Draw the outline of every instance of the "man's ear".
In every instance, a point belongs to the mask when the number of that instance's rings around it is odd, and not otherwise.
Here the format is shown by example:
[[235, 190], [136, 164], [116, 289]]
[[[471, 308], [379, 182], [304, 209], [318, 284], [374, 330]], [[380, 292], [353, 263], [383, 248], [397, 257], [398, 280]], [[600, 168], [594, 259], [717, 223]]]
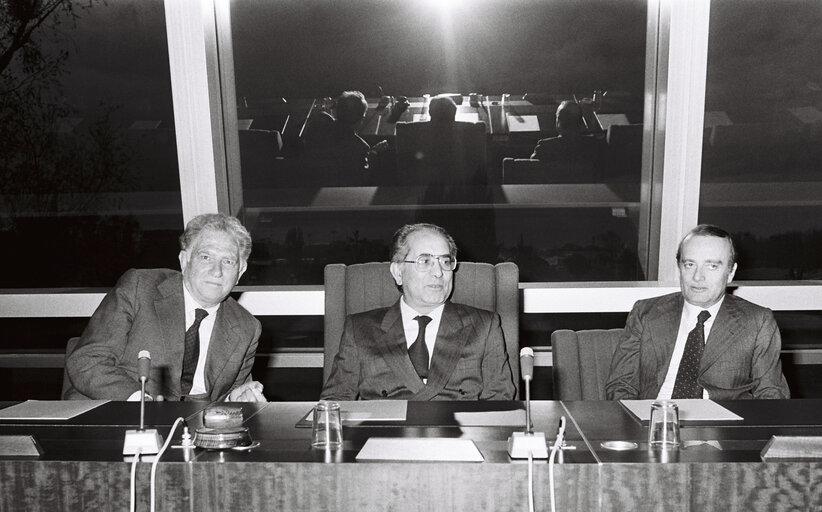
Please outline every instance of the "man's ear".
[[735, 273], [737, 269], [737, 263], [734, 263], [728, 275], [727, 282], [727, 284], [730, 284], [734, 277]]
[[244, 273], [247, 269], [247, 261], [241, 261], [240, 266], [238, 273], [237, 279], [235, 283], [235, 285], [237, 284]]
[[400, 264], [393, 261], [390, 265], [390, 272], [393, 277], [395, 282], [397, 286], [402, 286], [402, 277]]
[[178, 259], [180, 264], [181, 271], [184, 271], [186, 267], [188, 261], [187, 254], [185, 250], [181, 250], [178, 255]]

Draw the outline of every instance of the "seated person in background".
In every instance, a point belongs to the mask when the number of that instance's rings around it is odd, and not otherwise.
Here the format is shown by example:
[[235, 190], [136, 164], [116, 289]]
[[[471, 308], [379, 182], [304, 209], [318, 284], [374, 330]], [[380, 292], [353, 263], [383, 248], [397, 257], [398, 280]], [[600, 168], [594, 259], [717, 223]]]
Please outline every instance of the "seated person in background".
[[560, 103], [556, 112], [556, 127], [558, 136], [539, 140], [531, 158], [539, 160], [560, 168], [568, 169], [583, 176], [590, 176], [595, 170], [602, 156], [604, 144], [602, 140], [585, 134], [586, 127], [583, 118], [582, 107], [576, 102], [567, 100]]
[[91, 318], [76, 347], [66, 358], [66, 371], [72, 387], [64, 393], [63, 399], [84, 399], [139, 400], [141, 388], [137, 373], [139, 351], [148, 350], [151, 356], [151, 375], [145, 391], [152, 399], [160, 395], [169, 400], [190, 399], [244, 401], [265, 401], [260, 383], [251, 381], [250, 374], [261, 330], [261, 323], [228, 295], [246, 269], [252, 244], [250, 235], [237, 218], [221, 214], [204, 214], [191, 219], [180, 239], [179, 261], [183, 272], [165, 269], [128, 270], [103, 300]]
[[331, 373], [321, 393], [321, 398], [336, 400], [376, 399], [441, 400], [514, 399], [515, 388], [498, 314], [448, 301], [453, 285], [453, 275], [456, 264], [456, 246], [452, 237], [441, 227], [430, 224], [415, 224], [402, 227], [393, 235], [390, 272], [402, 295], [395, 305], [347, 316], [338, 353], [334, 360]]
[[450, 186], [457, 195], [464, 193], [463, 187], [467, 185], [482, 185], [486, 182], [485, 161], [485, 124], [456, 121], [457, 105], [449, 95], [438, 95], [431, 99], [428, 106], [429, 122], [398, 123], [396, 131], [397, 135], [396, 143], [398, 174], [403, 183], [431, 185], [435, 187]]
[[335, 117], [324, 111], [314, 113], [307, 122], [304, 133], [304, 154], [307, 158], [325, 161], [346, 170], [364, 170], [369, 168], [369, 155], [387, 147], [384, 141], [372, 147], [356, 133], [367, 112], [368, 105], [364, 95], [358, 91], [345, 91], [336, 99], [334, 111]]
[[612, 359], [606, 393], [607, 399], [655, 399], [708, 398], [716, 400], [739, 399], [789, 398], [789, 391], [780, 363], [781, 337], [771, 311], [725, 292], [737, 268], [735, 247], [729, 233], [713, 225], [698, 225], [681, 240], [677, 254], [681, 292], [639, 301], [634, 305]]

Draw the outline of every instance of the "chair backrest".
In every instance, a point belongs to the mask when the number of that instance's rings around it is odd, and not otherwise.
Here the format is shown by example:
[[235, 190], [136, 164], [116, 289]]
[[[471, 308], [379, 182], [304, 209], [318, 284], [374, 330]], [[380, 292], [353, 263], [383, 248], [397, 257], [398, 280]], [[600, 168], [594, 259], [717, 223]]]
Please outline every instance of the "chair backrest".
[[395, 129], [396, 135], [397, 175], [400, 183], [417, 185], [448, 184], [470, 185], [482, 184], [487, 181], [486, 168], [486, 126], [483, 122], [475, 123], [458, 122], [442, 124], [427, 122], [397, 123]]
[[576, 331], [568, 330], [556, 330], [551, 336], [553, 366], [552, 370], [555, 399], [566, 400], [605, 400], [605, 387], [609, 374], [611, 360], [617, 344], [623, 332], [621, 328], [605, 330], [601, 329]]
[[[338, 351], [346, 315], [392, 305], [398, 300], [400, 294], [390, 275], [388, 262], [373, 262], [353, 265], [330, 264], [325, 267], [324, 277], [325, 299], [324, 334], [324, 359], [323, 382], [330, 376], [333, 360]], [[460, 262], [454, 276], [454, 291], [450, 300], [454, 302], [497, 312], [500, 316], [509, 360], [519, 395], [519, 273], [517, 265], [509, 262], [496, 264]]]
[[80, 339], [79, 337], [73, 337], [68, 340], [66, 347], [66, 350], [64, 364], [63, 380], [62, 385], [61, 395], [60, 395], [63, 400], [67, 399], [67, 392], [73, 388], [67, 374], [65, 362], [74, 350], [76, 346]]

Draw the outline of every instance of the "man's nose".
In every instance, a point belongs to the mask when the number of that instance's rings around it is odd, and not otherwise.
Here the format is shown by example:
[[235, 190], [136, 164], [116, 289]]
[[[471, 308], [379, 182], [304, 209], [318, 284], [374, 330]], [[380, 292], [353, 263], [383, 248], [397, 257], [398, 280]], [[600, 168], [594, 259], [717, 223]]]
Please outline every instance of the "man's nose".
[[704, 280], [704, 272], [702, 268], [701, 267], [697, 267], [694, 271], [693, 275], [693, 279], [696, 281], [700, 281]]
[[210, 273], [216, 277], [221, 277], [223, 273], [222, 264], [221, 262], [216, 262], [211, 266]]
[[440, 261], [438, 260], [434, 260], [430, 272], [435, 276], [441, 276], [443, 273], [442, 265]]

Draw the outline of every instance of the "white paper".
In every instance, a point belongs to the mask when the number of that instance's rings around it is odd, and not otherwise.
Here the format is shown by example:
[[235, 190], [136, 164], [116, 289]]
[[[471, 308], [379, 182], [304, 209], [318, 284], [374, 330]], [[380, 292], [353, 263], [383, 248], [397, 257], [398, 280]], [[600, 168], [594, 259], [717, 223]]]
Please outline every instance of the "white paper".
[[405, 421], [407, 413], [407, 401], [403, 400], [382, 400], [364, 401], [347, 401], [339, 402], [340, 406], [341, 418], [343, 422], [366, 421]]
[[[743, 418], [723, 407], [711, 400], [697, 399], [678, 399], [673, 401], [678, 405], [680, 422], [685, 421], [699, 422], [700, 421], [741, 421]], [[649, 400], [620, 400], [620, 402], [628, 411], [642, 422], [646, 422], [650, 421], [650, 415], [651, 405], [655, 400], [647, 399]]]
[[607, 130], [609, 126], [614, 125], [628, 125], [629, 123], [626, 114], [596, 114], [596, 118], [603, 130]]
[[539, 131], [540, 129], [538, 118], [536, 115], [517, 115], [508, 113], [507, 118], [508, 128], [509, 132], [526, 132]]
[[108, 402], [108, 400], [83, 400], [49, 401], [28, 400], [22, 403], [0, 410], [0, 419], [9, 420], [67, 420], [100, 406], [101, 405]]
[[432, 461], [481, 462], [485, 459], [477, 448], [473, 441], [467, 439], [445, 438], [383, 438], [375, 437], [368, 439], [356, 457], [357, 461]]
[[516, 409], [518, 410], [502, 411], [468, 412], [454, 412], [454, 419], [462, 426], [506, 426], [525, 427], [525, 409]]

